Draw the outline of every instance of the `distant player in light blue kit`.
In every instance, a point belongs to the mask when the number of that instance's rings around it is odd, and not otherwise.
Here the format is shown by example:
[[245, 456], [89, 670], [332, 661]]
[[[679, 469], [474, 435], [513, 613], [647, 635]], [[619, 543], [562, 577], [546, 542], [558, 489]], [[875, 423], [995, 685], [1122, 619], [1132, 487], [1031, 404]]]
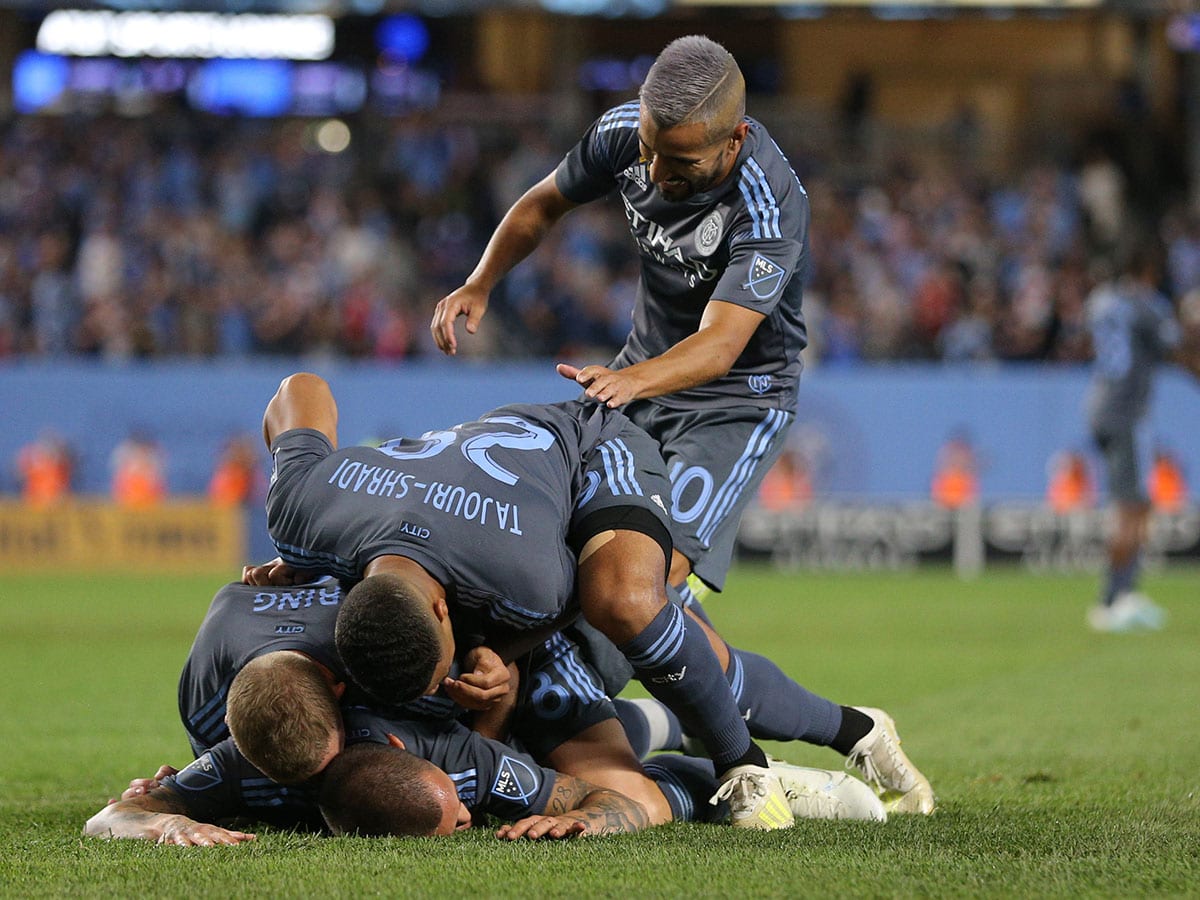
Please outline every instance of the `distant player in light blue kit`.
[[[456, 353], [455, 321], [465, 315], [467, 333], [474, 333], [487, 308], [489, 294], [503, 276], [535, 249], [549, 229], [572, 208], [618, 191], [642, 266], [631, 331], [623, 350], [606, 366], [558, 366], [558, 372], [584, 386], [586, 395], [623, 411], [658, 442], [669, 471], [675, 543], [669, 578], [695, 616], [705, 617], [687, 583], [690, 571], [711, 589], [723, 589], [741, 514], [783, 449], [794, 416], [806, 334], [800, 299], [808, 261], [809, 201], [790, 164], [762, 125], [745, 114], [745, 82], [735, 60], [722, 46], [701, 35], [674, 40], [657, 57], [636, 100], [609, 110], [594, 123], [556, 169], [517, 201], [501, 222], [467, 283], [439, 301], [430, 327], [437, 344], [447, 355]], [[761, 656], [733, 650], [726, 673], [754, 736], [826, 744], [857, 761], [882, 741], [899, 746], [893, 723], [883, 711], [841, 706], [811, 694]], [[895, 811], [932, 812], [935, 798], [926, 780], [906, 759], [898, 771], [881, 775], [880, 788], [902, 798]], [[760, 707], [750, 707], [742, 697], [770, 698]]]
[[1150, 508], [1144, 482], [1150, 446], [1142, 424], [1147, 412], [1156, 368], [1163, 361], [1174, 360], [1200, 379], [1200, 360], [1194, 348], [1187, 349], [1170, 301], [1158, 291], [1160, 271], [1157, 253], [1148, 246], [1135, 253], [1123, 279], [1097, 287], [1087, 302], [1087, 318], [1094, 345], [1095, 369], [1086, 406], [1094, 442], [1102, 453], [1108, 477], [1108, 492], [1117, 510], [1116, 529], [1110, 541], [1108, 572], [1097, 604], [1088, 612], [1088, 622], [1097, 631], [1118, 632], [1159, 629], [1165, 624], [1166, 612], [1136, 590]]

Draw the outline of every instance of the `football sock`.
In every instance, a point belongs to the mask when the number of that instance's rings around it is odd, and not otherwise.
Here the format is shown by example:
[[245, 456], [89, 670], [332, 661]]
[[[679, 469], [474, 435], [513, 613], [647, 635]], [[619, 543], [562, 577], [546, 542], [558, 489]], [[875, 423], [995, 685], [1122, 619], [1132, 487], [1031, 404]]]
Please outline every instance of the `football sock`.
[[626, 700], [618, 698], [613, 701], [617, 714], [635, 752], [640, 759], [655, 751], [682, 749], [682, 731], [677, 717], [658, 701], [649, 699]]
[[728, 810], [708, 802], [719, 787], [711, 761], [674, 754], [665, 754], [653, 758], [644, 765], [646, 775], [657, 784], [667, 800], [674, 821], [696, 821], [707, 822], [720, 820]]
[[848, 755], [858, 741], [867, 735], [875, 725], [874, 720], [866, 714], [851, 707], [841, 706], [841, 726], [829, 746], [843, 755]]
[[746, 722], [742, 719], [716, 656], [701, 628], [693, 624], [678, 606], [668, 602], [641, 633], [619, 648], [633, 667], [637, 677], [655, 699], [659, 700], [676, 714], [685, 730], [703, 741], [719, 773], [741, 764], [766, 765], [765, 753], [751, 742]]
[[1104, 605], [1109, 606], [1123, 593], [1130, 591], [1135, 587], [1140, 569], [1140, 555], [1135, 555], [1129, 562], [1122, 566], [1116, 567], [1110, 566], [1106, 583], [1101, 600]]
[[799, 740], [822, 746], [830, 745], [838, 734], [843, 722], [843, 707], [810, 692], [789, 677], [771, 660], [756, 654], [730, 647], [731, 660], [726, 675], [740, 711], [747, 722], [752, 735], [757, 738], [780, 740]]

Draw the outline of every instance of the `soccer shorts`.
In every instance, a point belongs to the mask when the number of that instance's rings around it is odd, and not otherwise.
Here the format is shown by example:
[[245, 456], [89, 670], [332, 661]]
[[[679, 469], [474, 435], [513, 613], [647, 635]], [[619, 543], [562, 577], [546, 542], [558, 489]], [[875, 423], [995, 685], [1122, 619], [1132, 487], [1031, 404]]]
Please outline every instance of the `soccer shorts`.
[[561, 634], [555, 634], [521, 661], [519, 699], [512, 727], [512, 735], [534, 758], [543, 759], [558, 746], [596, 724], [617, 717], [614, 705], [605, 691], [602, 679], [582, 657], [577, 646]]
[[674, 409], [649, 401], [638, 401], [628, 406], [624, 412], [658, 442], [671, 481], [671, 509], [675, 547], [688, 558], [696, 575], [714, 590], [721, 591], [729, 567], [742, 514], [764, 478], [786, 446], [786, 434], [794, 418], [794, 413], [747, 406], [716, 407], [705, 409]]
[[1109, 424], [1093, 428], [1093, 440], [1100, 451], [1106, 468], [1108, 493], [1111, 499], [1120, 503], [1143, 504], [1149, 502], [1142, 478], [1149, 458], [1149, 447], [1148, 434], [1144, 428], [1131, 422], [1122, 424]]

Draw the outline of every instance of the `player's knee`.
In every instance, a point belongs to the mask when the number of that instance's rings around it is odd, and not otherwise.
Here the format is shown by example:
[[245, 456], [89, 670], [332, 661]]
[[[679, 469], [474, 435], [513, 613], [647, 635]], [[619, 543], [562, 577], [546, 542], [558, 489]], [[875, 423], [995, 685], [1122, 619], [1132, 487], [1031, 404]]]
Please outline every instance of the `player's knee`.
[[585, 617], [593, 626], [618, 643], [632, 638], [646, 626], [666, 603], [664, 571], [662, 553], [656, 542], [644, 535], [632, 532], [618, 532], [616, 536], [581, 564], [579, 575], [580, 604]]

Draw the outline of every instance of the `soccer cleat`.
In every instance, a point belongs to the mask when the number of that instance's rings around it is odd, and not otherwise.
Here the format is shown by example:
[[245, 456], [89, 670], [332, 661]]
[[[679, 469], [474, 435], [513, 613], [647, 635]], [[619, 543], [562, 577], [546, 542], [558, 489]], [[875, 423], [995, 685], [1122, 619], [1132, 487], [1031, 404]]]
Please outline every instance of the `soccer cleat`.
[[730, 824], [734, 827], [761, 830], [772, 830], [788, 828], [794, 826], [794, 816], [791, 810], [788, 798], [778, 776], [772, 769], [751, 765], [742, 765], [729, 770], [723, 777], [716, 793], [709, 802], [714, 805], [723, 800], [728, 801], [730, 809]]
[[888, 813], [910, 813], [929, 814], [934, 811], [936, 803], [931, 785], [913, 764], [901, 748], [901, 741], [892, 718], [884, 711], [876, 708], [854, 707], [874, 721], [872, 729], [856, 743], [847, 757], [847, 766], [856, 766], [862, 773], [866, 781], [875, 785]]
[[1095, 631], [1109, 633], [1125, 633], [1142, 630], [1161, 630], [1166, 623], [1166, 611], [1152, 602], [1144, 594], [1129, 592], [1120, 594], [1111, 605], [1096, 605], [1088, 611], [1088, 623]]
[[847, 773], [798, 766], [772, 758], [769, 762], [770, 767], [778, 776], [788, 800], [790, 809], [796, 818], [813, 819], [886, 821], [886, 811], [880, 799], [868, 785]]

